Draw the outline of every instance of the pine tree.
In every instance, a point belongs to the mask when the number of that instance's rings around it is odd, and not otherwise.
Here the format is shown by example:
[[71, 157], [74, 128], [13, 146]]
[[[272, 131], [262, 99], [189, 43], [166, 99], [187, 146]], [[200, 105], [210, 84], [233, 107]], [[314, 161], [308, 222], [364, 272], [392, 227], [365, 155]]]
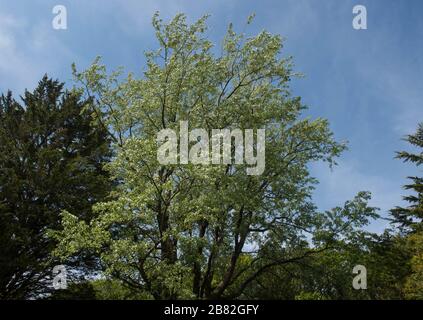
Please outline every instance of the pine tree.
[[[415, 231], [418, 230], [422, 230], [423, 224], [422, 225], [423, 213], [423, 177], [413, 176], [408, 177], [412, 182], [403, 187], [407, 190], [413, 190], [416, 194], [406, 196], [402, 198], [411, 204], [407, 207], [397, 207], [391, 210], [391, 212], [394, 218], [394, 222], [399, 223], [404, 228]], [[408, 135], [405, 140], [422, 151], [419, 153], [412, 153], [404, 151], [397, 153], [397, 158], [401, 159], [405, 162], [411, 162], [419, 166], [423, 164], [423, 122], [419, 124], [416, 134]]]

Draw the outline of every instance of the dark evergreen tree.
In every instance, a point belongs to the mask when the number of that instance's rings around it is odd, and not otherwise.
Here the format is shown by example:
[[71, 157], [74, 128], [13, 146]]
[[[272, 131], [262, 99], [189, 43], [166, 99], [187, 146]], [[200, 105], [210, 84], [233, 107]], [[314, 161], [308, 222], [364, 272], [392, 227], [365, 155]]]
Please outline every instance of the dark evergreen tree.
[[[422, 231], [423, 226], [422, 222], [423, 218], [423, 177], [413, 176], [407, 178], [411, 180], [411, 183], [404, 186], [405, 189], [414, 191], [415, 193], [402, 198], [411, 204], [407, 207], [397, 207], [391, 210], [395, 223], [399, 223], [403, 227], [409, 230], [415, 231], [419, 230]], [[411, 162], [419, 166], [423, 164], [423, 122], [419, 124], [416, 134], [408, 135], [406, 139], [409, 143], [416, 147], [420, 150], [420, 153], [412, 153], [404, 151], [397, 153], [397, 158], [401, 159], [405, 162]]]
[[67, 209], [86, 221], [92, 217], [91, 204], [103, 199], [108, 194], [110, 186], [107, 174], [103, 169], [103, 165], [110, 157], [110, 146], [107, 133], [104, 128], [94, 126], [91, 117], [91, 100], [84, 100], [79, 92], [64, 90], [64, 84], [44, 76], [33, 92], [26, 91], [22, 98], [23, 104], [14, 99], [11, 92], [0, 96], [0, 299], [22, 299], [35, 296], [47, 291], [51, 284], [47, 279], [51, 276], [53, 265], [57, 263], [50, 254], [55, 245], [54, 241], [46, 235], [47, 229], [60, 229], [60, 212]]

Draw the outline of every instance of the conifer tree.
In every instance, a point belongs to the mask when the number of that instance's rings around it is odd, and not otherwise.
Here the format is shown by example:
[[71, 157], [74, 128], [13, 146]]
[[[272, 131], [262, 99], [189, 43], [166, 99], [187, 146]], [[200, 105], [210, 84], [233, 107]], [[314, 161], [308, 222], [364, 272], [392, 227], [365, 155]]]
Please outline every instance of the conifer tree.
[[[403, 227], [410, 229], [414, 231], [418, 230], [422, 231], [423, 207], [423, 177], [413, 176], [407, 177], [412, 181], [403, 187], [407, 190], [415, 191], [413, 193], [402, 198], [411, 204], [407, 207], [397, 207], [391, 211], [395, 222], [399, 223]], [[407, 135], [406, 141], [418, 148], [419, 152], [414, 153], [403, 151], [397, 153], [397, 158], [401, 159], [405, 162], [411, 162], [418, 166], [423, 165], [423, 122], [419, 124], [416, 134]]]
[[71, 210], [81, 219], [88, 221], [92, 216], [91, 204], [103, 199], [109, 190], [108, 176], [103, 169], [103, 163], [109, 159], [110, 155], [108, 136], [104, 129], [93, 125], [89, 109], [90, 100], [83, 100], [78, 92], [64, 90], [64, 84], [44, 76], [33, 92], [26, 91], [22, 97], [23, 105], [14, 99], [10, 91], [0, 97], [0, 262], [0, 299], [22, 299], [39, 295], [40, 292], [46, 292], [51, 286], [50, 281], [46, 282], [52, 274], [52, 267], [56, 262], [49, 255], [55, 244], [46, 234], [47, 230], [59, 228], [60, 212], [65, 209]]

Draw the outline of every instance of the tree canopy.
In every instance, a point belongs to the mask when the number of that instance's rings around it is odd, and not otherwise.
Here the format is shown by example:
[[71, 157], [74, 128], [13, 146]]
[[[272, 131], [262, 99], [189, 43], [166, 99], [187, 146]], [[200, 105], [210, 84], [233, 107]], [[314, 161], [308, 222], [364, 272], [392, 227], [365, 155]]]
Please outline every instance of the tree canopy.
[[33, 92], [26, 91], [22, 98], [23, 104], [14, 99], [11, 92], [0, 97], [0, 244], [1, 248], [0, 263], [0, 298], [5, 299], [19, 299], [37, 296], [41, 292], [46, 292], [51, 285], [45, 282], [51, 275], [53, 263], [58, 261], [49, 255], [55, 246], [55, 242], [46, 233], [47, 229], [61, 229], [60, 216], [61, 210], [70, 210], [80, 219], [88, 221], [93, 217], [92, 205], [101, 200], [109, 193], [110, 185], [107, 173], [101, 165], [110, 158], [109, 137], [103, 129], [92, 125], [92, 119], [88, 109], [91, 101], [82, 99], [78, 92], [64, 90], [64, 84], [44, 76]]
[[[179, 14], [167, 25], [156, 14], [152, 20], [160, 48], [146, 53], [147, 69], [139, 80], [132, 73], [123, 81], [118, 73], [109, 74], [98, 58], [87, 71], [78, 72], [74, 66], [75, 77], [87, 95], [95, 101], [97, 121], [107, 127], [114, 138], [116, 156], [107, 167], [112, 177], [119, 183], [113, 192], [113, 200], [100, 202], [93, 206], [97, 216], [89, 222], [77, 218], [71, 209], [63, 213], [63, 231], [56, 235], [60, 243], [55, 253], [65, 258], [81, 251], [95, 252], [100, 258], [106, 275], [124, 282], [135, 291], [144, 292], [157, 299], [176, 298], [238, 298], [260, 276], [280, 265], [290, 264], [327, 249], [339, 239], [353, 238], [369, 220], [377, 216], [374, 208], [366, 206], [370, 194], [362, 192], [344, 205], [327, 212], [318, 212], [311, 200], [311, 193], [316, 180], [310, 175], [308, 165], [315, 161], [326, 161], [331, 166], [346, 146], [335, 140], [326, 120], [301, 117], [305, 107], [299, 98], [291, 95], [289, 83], [294, 75], [291, 58], [282, 58], [282, 38], [264, 31], [253, 37], [236, 33], [230, 25], [223, 40], [220, 55], [216, 55], [213, 45], [206, 37], [206, 16], [191, 24], [187, 24], [185, 15]], [[179, 121], [188, 121], [190, 128], [203, 128], [209, 132], [216, 128], [266, 129], [266, 164], [263, 174], [253, 176], [245, 174], [245, 164], [210, 165], [180, 164], [163, 165], [157, 161], [157, 133], [163, 129], [172, 129], [178, 132]]]
[[[395, 223], [399, 223], [403, 227], [417, 231], [422, 231], [423, 213], [423, 178], [416, 176], [410, 176], [411, 183], [404, 186], [405, 190], [413, 190], [416, 194], [407, 195], [403, 199], [410, 203], [410, 206], [405, 208], [401, 207], [397, 207], [391, 210]], [[413, 163], [417, 166], [423, 165], [423, 122], [419, 124], [416, 134], [406, 136], [406, 141], [420, 150], [420, 153], [413, 153], [405, 151], [397, 152], [397, 158], [402, 160], [405, 162], [409, 162]]]

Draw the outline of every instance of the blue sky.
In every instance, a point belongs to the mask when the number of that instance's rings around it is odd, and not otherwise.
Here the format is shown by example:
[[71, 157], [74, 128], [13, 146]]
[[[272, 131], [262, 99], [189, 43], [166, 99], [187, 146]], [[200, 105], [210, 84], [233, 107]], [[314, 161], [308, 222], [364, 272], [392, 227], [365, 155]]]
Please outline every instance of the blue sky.
[[[411, 148], [401, 139], [407, 134], [414, 132], [418, 122], [423, 120], [423, 2], [419, 0], [396, 1], [392, 0], [254, 0], [167, 0], [124, 0], [120, 1], [82, 0], [65, 1], [33, 0], [0, 1], [0, 92], [11, 89], [20, 95], [25, 88], [32, 89], [44, 73], [64, 81], [71, 81], [70, 64], [75, 61], [80, 69], [86, 67], [99, 54], [111, 69], [121, 65], [140, 76], [144, 67], [143, 52], [157, 47], [151, 22], [152, 14], [158, 10], [166, 21], [180, 11], [186, 13], [189, 20], [193, 21], [206, 13], [211, 14], [208, 32], [212, 40], [219, 42], [231, 21], [239, 31], [243, 28], [247, 17], [256, 12], [255, 22], [246, 30], [252, 35], [264, 29], [281, 35], [286, 39], [283, 55], [293, 55], [297, 70], [306, 76], [292, 82], [293, 94], [300, 96], [308, 107], [307, 116], [328, 118], [337, 140], [348, 140], [349, 148], [338, 161], [339, 165], [331, 171], [326, 165], [319, 163], [311, 165], [312, 174], [320, 180], [314, 199], [321, 209], [328, 209], [350, 199], [360, 190], [370, 190], [373, 195], [372, 205], [380, 207], [382, 215], [394, 206], [400, 204], [404, 192], [401, 187], [406, 181], [404, 177], [421, 172], [412, 166], [394, 159], [395, 151]], [[357, 3], [367, 7], [368, 30], [353, 30], [352, 25], [352, 9]], [[58, 4], [66, 6], [68, 17], [68, 30], [54, 30], [51, 25], [53, 17], [52, 8]], [[380, 232], [386, 225], [385, 221], [377, 221], [370, 226], [370, 230]]]

